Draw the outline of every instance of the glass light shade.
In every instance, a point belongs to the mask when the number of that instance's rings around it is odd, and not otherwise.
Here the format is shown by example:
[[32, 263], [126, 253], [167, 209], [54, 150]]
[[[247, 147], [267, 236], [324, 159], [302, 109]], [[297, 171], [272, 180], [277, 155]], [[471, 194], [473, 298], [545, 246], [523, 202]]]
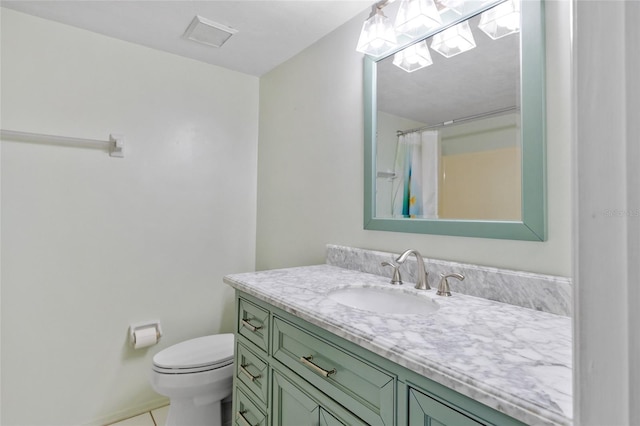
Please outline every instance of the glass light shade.
[[395, 23], [396, 33], [405, 35], [412, 38], [418, 37], [424, 34], [430, 30], [442, 24], [442, 20], [433, 0], [402, 0], [397, 13]]
[[393, 64], [408, 72], [412, 72], [421, 69], [430, 65], [433, 63], [426, 41], [423, 41], [412, 45], [395, 54], [394, 57]]
[[520, 2], [517, 0], [509, 0], [494, 7], [482, 13], [478, 27], [490, 37], [495, 40], [510, 34], [519, 32], [520, 28]]
[[434, 36], [430, 47], [435, 51], [448, 58], [452, 57], [459, 54], [477, 47], [467, 20], [463, 22], [447, 29], [435, 35]]
[[437, 3], [444, 9], [440, 11], [444, 14], [444, 10], [450, 10], [454, 12], [459, 15], [463, 14], [465, 4], [465, 0], [437, 0]]
[[394, 30], [390, 20], [378, 8], [377, 12], [364, 22], [358, 42], [356, 50], [363, 53], [376, 57], [381, 56], [385, 53], [393, 49], [397, 46], [397, 42]]

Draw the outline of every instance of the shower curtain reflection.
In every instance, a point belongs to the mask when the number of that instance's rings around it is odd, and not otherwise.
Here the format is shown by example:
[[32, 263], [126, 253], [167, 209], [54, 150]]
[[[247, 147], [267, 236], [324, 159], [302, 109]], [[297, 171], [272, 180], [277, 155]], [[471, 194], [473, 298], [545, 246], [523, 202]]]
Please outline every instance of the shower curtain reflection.
[[398, 178], [393, 180], [392, 199], [393, 217], [416, 218], [438, 218], [438, 192], [440, 149], [439, 132], [432, 130], [424, 130], [408, 133], [399, 133], [397, 143], [395, 159], [395, 173]]

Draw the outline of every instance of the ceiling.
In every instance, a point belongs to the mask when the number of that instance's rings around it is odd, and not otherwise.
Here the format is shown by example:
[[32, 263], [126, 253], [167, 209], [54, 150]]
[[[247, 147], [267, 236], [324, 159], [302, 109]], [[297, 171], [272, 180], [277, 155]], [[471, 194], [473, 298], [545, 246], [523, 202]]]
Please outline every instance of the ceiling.
[[[109, 36], [252, 75], [261, 76], [297, 54], [324, 36], [355, 17], [360, 23], [366, 19], [374, 0], [200, 0], [0, 0], [1, 6]], [[477, 48], [450, 59], [445, 59], [432, 51], [434, 66], [409, 74], [392, 65], [392, 58], [381, 61], [378, 66], [377, 105], [381, 111], [428, 124], [434, 124], [470, 116], [486, 111], [493, 111], [519, 104], [519, 37], [511, 36], [494, 41], [477, 31], [477, 16], [471, 20]], [[185, 31], [196, 15], [238, 30], [221, 48], [209, 47], [184, 38]], [[384, 10], [392, 18], [397, 8], [397, 1]], [[357, 40], [353, 39], [354, 52]]]
[[[337, 0], [329, 1], [307, 0], [285, 0], [281, 1], [261, 0], [236, 0], [230, 1], [208, 0], [197, 1], [185, 0], [105, 0], [1, 0], [0, 4], [4, 7], [141, 45], [175, 54], [251, 75], [260, 76], [284, 62], [359, 14], [364, 22], [373, 0]], [[185, 31], [196, 15], [234, 29], [238, 31], [220, 49], [196, 43], [183, 37]]]

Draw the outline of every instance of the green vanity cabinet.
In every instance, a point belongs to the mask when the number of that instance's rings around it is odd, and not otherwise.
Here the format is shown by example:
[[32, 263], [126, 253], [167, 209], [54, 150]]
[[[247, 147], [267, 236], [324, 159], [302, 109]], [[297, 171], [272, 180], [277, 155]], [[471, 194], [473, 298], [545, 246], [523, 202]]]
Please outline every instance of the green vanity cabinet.
[[236, 343], [233, 412], [234, 425], [243, 426], [369, 425], [392, 426], [474, 426], [478, 425], [521, 426], [520, 422], [363, 348], [334, 334], [243, 292], [236, 291]]
[[285, 371], [280, 372], [274, 369], [273, 376], [273, 425], [282, 426], [292, 425], [299, 426], [336, 425], [366, 425], [366, 423], [359, 419], [339, 404], [332, 400], [322, 393], [310, 387], [294, 384], [300, 381], [290, 375], [291, 379], [287, 378]]

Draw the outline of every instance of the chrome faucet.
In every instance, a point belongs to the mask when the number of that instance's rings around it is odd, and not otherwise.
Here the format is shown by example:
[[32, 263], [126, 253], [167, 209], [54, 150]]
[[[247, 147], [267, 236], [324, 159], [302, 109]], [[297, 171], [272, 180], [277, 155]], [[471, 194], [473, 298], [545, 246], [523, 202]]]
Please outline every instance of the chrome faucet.
[[427, 273], [425, 270], [423, 257], [421, 255], [417, 250], [409, 249], [400, 255], [396, 260], [399, 265], [405, 262], [409, 255], [414, 254], [416, 258], [417, 262], [417, 273], [415, 289], [429, 290], [431, 288], [428, 283], [427, 278]]

